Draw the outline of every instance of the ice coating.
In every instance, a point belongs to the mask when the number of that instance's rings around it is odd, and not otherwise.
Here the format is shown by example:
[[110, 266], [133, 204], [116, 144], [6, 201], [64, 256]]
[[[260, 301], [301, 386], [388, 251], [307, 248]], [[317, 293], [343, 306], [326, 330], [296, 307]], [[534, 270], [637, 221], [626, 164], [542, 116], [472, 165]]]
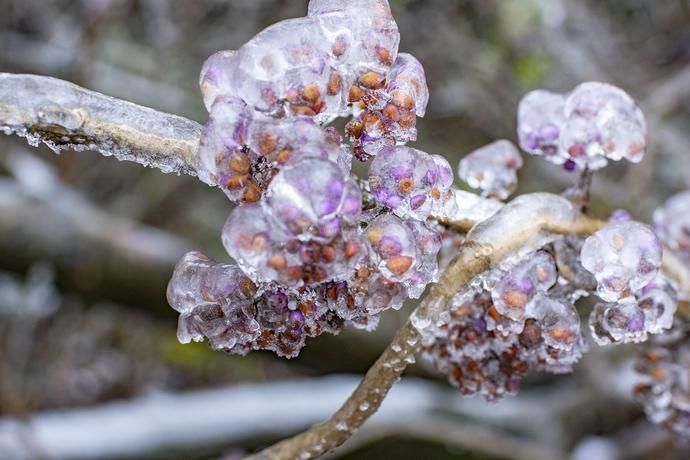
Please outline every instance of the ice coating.
[[266, 199], [260, 203], [238, 206], [231, 213], [224, 227], [223, 243], [230, 255], [237, 260], [241, 267], [256, 279], [281, 282], [292, 285], [320, 283], [329, 280], [340, 279], [350, 272], [359, 254], [359, 245], [356, 241], [356, 228], [361, 210], [361, 198], [359, 189], [352, 179], [347, 176], [332, 162], [316, 158], [306, 158], [284, 168], [274, 179], [268, 189]]
[[598, 283], [597, 292], [600, 298], [607, 302], [615, 302], [626, 297], [630, 297], [654, 279], [660, 267], [662, 253], [660, 241], [649, 226], [633, 221], [609, 224], [602, 228], [586, 239], [581, 251], [581, 257], [582, 265], [593, 274]]
[[408, 291], [403, 284], [397, 282], [387, 278], [380, 273], [371, 273], [366, 270], [359, 270], [356, 277], [355, 283], [355, 287], [359, 289], [360, 294], [356, 297], [363, 307], [371, 314], [377, 314], [388, 308], [400, 309], [405, 301], [408, 297]]
[[640, 162], [646, 150], [646, 126], [643, 115], [632, 99], [623, 91], [611, 85], [595, 82], [587, 82], [576, 87], [566, 100], [565, 113], [568, 120], [564, 128], [560, 141], [560, 150], [571, 160], [581, 167], [587, 166], [592, 169], [598, 169], [606, 165], [609, 160], [617, 161], [624, 159], [634, 163]]
[[582, 266], [580, 255], [584, 239], [577, 237], [568, 235], [559, 239], [554, 242], [554, 251], [559, 272], [559, 277], [587, 291], [594, 291], [597, 285], [597, 281], [591, 273]]
[[137, 163], [147, 167], [156, 168], [166, 173], [198, 175], [196, 154], [201, 128], [197, 122], [182, 117], [157, 111], [82, 88], [66, 81], [44, 76], [22, 74], [0, 73], [0, 98], [3, 104], [3, 113], [0, 122], [0, 134], [23, 136], [31, 146], [36, 147], [43, 143], [56, 153], [65, 150], [98, 152], [104, 156]]
[[431, 215], [456, 222], [479, 222], [492, 216], [503, 207], [503, 203], [495, 199], [489, 198], [484, 198], [476, 194], [453, 188], [449, 189], [452, 197], [444, 203], [443, 208]]
[[638, 293], [637, 297], [638, 305], [645, 315], [645, 324], [647, 332], [651, 334], [657, 334], [671, 328], [677, 307], [678, 297], [677, 292], [666, 279], [663, 274], [659, 273], [653, 281], [648, 284]]
[[260, 195], [250, 191], [258, 191], [259, 185], [252, 177], [251, 170], [252, 161], [248, 153], [243, 148], [246, 138], [247, 127], [250, 122], [251, 115], [246, 106], [241, 100], [223, 97], [217, 99], [212, 108], [208, 122], [203, 128], [198, 152], [199, 164], [199, 175], [205, 182], [218, 185], [232, 201], [257, 201]]
[[465, 156], [459, 163], [458, 176], [472, 188], [480, 189], [483, 196], [489, 196], [504, 200], [515, 191], [517, 184], [517, 171], [523, 166], [523, 161], [515, 146], [508, 140], [499, 140], [473, 151]]
[[254, 155], [268, 160], [273, 167], [280, 167], [292, 161], [305, 157], [317, 157], [327, 159], [340, 165], [349, 163], [349, 158], [341, 162], [340, 136], [335, 133], [323, 129], [310, 119], [291, 119], [278, 121], [255, 113], [247, 127], [246, 145]]
[[327, 38], [331, 56], [342, 71], [344, 81], [351, 84], [362, 76], [372, 73], [384, 77], [397, 57], [400, 38], [397, 26], [392, 16], [387, 0], [358, 0], [345, 2], [336, 1], [310, 2], [307, 14], [319, 23]]
[[675, 290], [660, 272], [651, 282], [646, 285], [634, 297], [627, 297], [616, 303], [597, 303], [590, 316], [590, 327], [594, 339], [599, 345], [603, 345], [632, 342], [637, 343], [646, 341], [649, 334], [659, 334], [672, 327], [677, 305], [677, 294]]
[[417, 254], [414, 237], [410, 228], [406, 226], [404, 222], [392, 215], [383, 215], [375, 220], [366, 230], [366, 239], [373, 252], [377, 257], [379, 269], [387, 276], [400, 280], [405, 279], [414, 268]]
[[248, 106], [238, 99], [220, 97], [213, 106], [207, 123], [203, 130], [199, 149], [200, 173], [208, 182], [219, 185], [232, 201], [253, 202], [258, 201], [277, 171], [289, 163], [293, 163], [305, 157], [313, 157], [326, 159], [338, 164], [343, 171], [349, 171], [351, 156], [341, 146], [341, 137], [328, 129], [323, 129], [310, 119], [275, 119], [250, 110]]
[[408, 111], [414, 109], [414, 112], [417, 116], [424, 117], [429, 98], [429, 91], [427, 85], [424, 68], [420, 62], [412, 55], [408, 53], [399, 53], [388, 75], [386, 90], [393, 104], [400, 110]]
[[[523, 222], [527, 225], [539, 225], [546, 216], [566, 225], [570, 222], [574, 223], [577, 219], [579, 213], [577, 209], [571, 202], [564, 198], [556, 195], [545, 193], [534, 193], [521, 195], [512, 200], [483, 222], [478, 223], [468, 234], [479, 243], [491, 246], [503, 240], [507, 232], [513, 231], [516, 221]], [[536, 238], [523, 248], [525, 254], [540, 248], [554, 238]]]
[[199, 84], [203, 97], [205, 107], [210, 112], [215, 100], [220, 96], [231, 94], [232, 86], [231, 75], [223, 70], [230, 64], [232, 56], [235, 54], [235, 50], [223, 50], [215, 53], [208, 58], [203, 64], [199, 79]]
[[622, 343], [635, 343], [644, 342], [647, 338], [646, 321], [644, 312], [640, 309], [634, 298], [627, 298], [617, 303], [600, 303], [596, 304], [590, 316], [589, 321], [590, 328], [594, 341], [599, 345], [604, 345]]
[[653, 219], [656, 231], [662, 241], [672, 250], [678, 253], [686, 262], [690, 264], [690, 189], [676, 194], [672, 196], [659, 208], [654, 212]]
[[369, 172], [369, 183], [373, 195], [379, 203], [392, 209], [395, 214], [401, 217], [424, 220], [434, 211], [441, 211], [444, 203], [452, 198], [450, 190], [453, 178], [451, 169], [447, 161], [438, 155], [430, 155], [422, 151], [403, 146], [394, 146], [383, 148], [372, 162]]
[[427, 223], [416, 221], [407, 221], [406, 223], [412, 230], [416, 242], [416, 246], [418, 254], [418, 266], [413, 280], [415, 284], [408, 284], [408, 293], [410, 297], [417, 298], [421, 295], [428, 283], [437, 281], [439, 276], [438, 254], [441, 248], [441, 236], [436, 228], [431, 228]]
[[387, 278], [404, 285], [407, 289], [409, 296], [415, 298], [419, 296], [429, 282], [436, 279], [438, 270], [437, 255], [441, 246], [440, 238], [437, 233], [427, 227], [424, 223], [412, 221], [404, 221], [392, 214], [384, 214], [374, 220], [366, 230], [366, 241], [369, 247], [373, 265]]
[[371, 79], [373, 74], [383, 81], [396, 59], [399, 41], [399, 33], [386, 1], [358, 1], [354, 2], [326, 2], [310, 5], [307, 17], [284, 20], [266, 28], [234, 52], [219, 52], [210, 57], [204, 65], [200, 80], [208, 108], [218, 96], [230, 96], [240, 98], [254, 109], [277, 117], [292, 116], [312, 117], [321, 124], [348, 113], [347, 100], [347, 89], [357, 81]]
[[538, 293], [530, 304], [527, 310], [526, 316], [536, 321], [541, 330], [543, 340], [549, 346], [562, 351], [566, 351], [570, 350], [577, 344], [580, 334], [580, 317], [574, 305], [567, 300], [547, 295], [543, 293]]
[[218, 264], [199, 252], [188, 252], [177, 264], [167, 290], [167, 298], [173, 308], [183, 314], [189, 313], [196, 307], [202, 304], [213, 304], [223, 301], [234, 302], [240, 302], [252, 299], [256, 289], [253, 283], [236, 265], [228, 264]]
[[338, 281], [326, 282], [310, 287], [292, 289], [269, 283], [262, 284], [261, 290], [236, 265], [217, 263], [196, 251], [185, 255], [177, 265], [168, 289], [168, 301], [180, 314], [177, 338], [183, 343], [206, 340], [212, 348], [235, 354], [244, 354], [251, 350], [271, 350], [280, 356], [295, 357], [304, 345], [307, 337], [315, 337], [324, 333], [338, 333], [347, 322], [356, 327], [370, 329], [376, 326], [379, 314], [387, 308], [398, 308], [408, 296], [404, 286], [375, 274], [370, 275], [359, 270], [352, 282]]
[[492, 289], [492, 297], [495, 307], [500, 314], [516, 321], [522, 321], [532, 308], [532, 304], [538, 293], [543, 293], [549, 290], [557, 281], [557, 273], [554, 259], [547, 251], [538, 251], [527, 255], [519, 262], [504, 273]]
[[570, 93], [564, 96], [544, 91], [534, 91], [523, 97], [518, 110], [518, 133], [521, 147], [529, 153], [540, 155], [557, 164], [565, 164], [567, 168], [600, 169], [610, 161], [626, 160], [635, 163], [640, 162], [646, 150], [646, 123], [642, 112], [632, 99], [622, 90], [609, 84], [596, 82], [587, 82], [578, 86]]
[[183, 343], [207, 339], [213, 349], [225, 349], [232, 350], [236, 345], [254, 340], [259, 334], [259, 324], [255, 321], [253, 300], [256, 292], [256, 286], [236, 265], [215, 263], [202, 254], [197, 252], [189, 252], [178, 262], [168, 287], [167, 296], [170, 305], [180, 313], [178, 329], [178, 339]]
[[289, 112], [296, 115], [315, 116], [321, 112], [334, 110], [338, 114], [341, 109], [341, 100], [340, 93], [329, 95], [326, 90], [332, 69], [329, 63], [329, 51], [326, 46], [327, 40], [318, 23], [311, 18], [298, 18], [285, 20], [269, 26], [241, 47], [237, 51], [228, 61], [223, 71], [228, 72], [232, 87], [229, 95], [242, 98], [247, 104], [260, 111], [278, 115], [286, 102]]
[[423, 356], [431, 361], [440, 372], [446, 375], [450, 383], [455, 386], [464, 394], [480, 394], [491, 401], [516, 393], [523, 378], [529, 370], [529, 363], [521, 350], [519, 342], [504, 338], [487, 329], [486, 319], [492, 306], [490, 294], [484, 293], [471, 298], [467, 301], [451, 308], [449, 322], [437, 328], [432, 335], [423, 338], [422, 347]]
[[[244, 354], [251, 350], [261, 349], [273, 351], [280, 356], [294, 357], [304, 345], [306, 337], [314, 337], [324, 333], [338, 333], [345, 321], [336, 305], [329, 302], [333, 297], [327, 284], [312, 290], [295, 291], [283, 289], [275, 290], [269, 285], [261, 293], [236, 265], [215, 263], [199, 253], [188, 253], [178, 264], [169, 287], [168, 298], [172, 306], [180, 311], [178, 338], [183, 343], [206, 340], [212, 348], [235, 354]], [[358, 311], [347, 319], [356, 319], [367, 312]], [[345, 298], [349, 294], [345, 292], [341, 297]]]
[[266, 205], [277, 219], [280, 224], [300, 239], [316, 239], [322, 241], [330, 241], [344, 230], [357, 224], [361, 211], [361, 192], [356, 182], [342, 172], [333, 162], [317, 159], [305, 159], [283, 169], [275, 178], [269, 187], [266, 198]]
[[366, 11], [370, 17], [391, 17], [391, 11], [387, 0], [352, 0], [345, 2], [341, 0], [309, 0], [307, 15], [314, 16], [328, 13], [339, 12]]
[[542, 90], [536, 90], [526, 94], [521, 100], [518, 107], [518, 135], [520, 147], [526, 152], [537, 155], [541, 155], [553, 162], [559, 162], [558, 152], [559, 148], [559, 139], [565, 120], [564, 111], [565, 99], [563, 95]]

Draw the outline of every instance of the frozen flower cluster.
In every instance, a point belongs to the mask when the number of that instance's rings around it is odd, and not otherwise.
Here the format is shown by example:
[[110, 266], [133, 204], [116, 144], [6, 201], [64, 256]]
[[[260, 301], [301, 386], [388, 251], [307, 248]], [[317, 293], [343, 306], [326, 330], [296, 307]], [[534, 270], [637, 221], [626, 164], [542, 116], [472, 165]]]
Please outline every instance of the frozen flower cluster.
[[642, 112], [629, 95], [622, 90], [609, 84], [596, 82], [587, 82], [578, 86], [569, 93], [564, 95], [541, 90], [532, 91], [523, 97], [518, 107], [518, 135], [521, 148], [531, 154], [539, 155], [556, 164], [563, 165], [568, 169], [586, 169], [595, 170], [606, 166], [609, 160], [614, 161], [627, 160], [634, 163], [641, 161], [646, 149], [646, 123]]
[[360, 190], [356, 183], [333, 163], [322, 159], [303, 159], [284, 168], [271, 182], [264, 198], [260, 202], [238, 206], [231, 212], [225, 225], [222, 237], [225, 248], [247, 274], [258, 281], [274, 281], [288, 286], [310, 285], [341, 278], [352, 271], [359, 258], [358, 228], [361, 209]]
[[[676, 320], [677, 294], [674, 284], [660, 269], [662, 260], [662, 246], [652, 227], [634, 221], [628, 213], [615, 212], [608, 223], [588, 237], [568, 235], [549, 240], [538, 250], [509, 257], [502, 265], [479, 275], [470, 283], [470, 289], [457, 295], [452, 302], [449, 315], [442, 315], [439, 322], [424, 329], [422, 345], [423, 355], [465, 394], [480, 394], [491, 400], [516, 393], [523, 376], [534, 370], [556, 373], [569, 372], [585, 351], [585, 340], [580, 327], [581, 319], [574, 303], [583, 296], [596, 295], [602, 300], [594, 306], [588, 321], [592, 337], [598, 345], [646, 341], [650, 335], [664, 336]], [[519, 197], [507, 206], [491, 231], [499, 232], [501, 224], [510, 225], [512, 212], [529, 212]], [[457, 246], [456, 240], [448, 238], [449, 247]]]
[[653, 280], [657, 273], [661, 264], [662, 247], [660, 242], [650, 226], [633, 221], [608, 224], [587, 238], [581, 250], [582, 265], [593, 274], [598, 283], [597, 292], [602, 300], [613, 302], [629, 297]]
[[596, 304], [590, 316], [590, 327], [595, 341], [600, 345], [625, 342], [641, 342], [647, 340], [647, 334], [656, 334], [671, 327], [677, 301], [675, 289], [660, 271], [662, 250], [660, 241], [649, 226], [631, 220], [610, 223], [585, 240], [581, 250], [581, 260], [583, 267], [592, 273], [597, 283], [597, 294], [602, 301]]
[[424, 116], [429, 96], [423, 67], [412, 55], [400, 52], [386, 78], [378, 74], [366, 74], [360, 77], [348, 92], [348, 100], [353, 106], [355, 115], [345, 128], [354, 146], [354, 154], [362, 160], [377, 155], [383, 146], [401, 144], [417, 139], [416, 116]]
[[438, 324], [422, 343], [423, 354], [464, 394], [480, 394], [491, 401], [516, 393], [524, 376], [531, 370], [559, 373], [569, 372], [582, 355], [584, 347], [579, 315], [573, 303], [573, 293], [557, 284], [557, 273], [554, 258], [547, 251], [538, 251], [527, 255], [518, 262], [482, 276], [482, 287], [462, 294], [454, 299], [449, 316]]
[[[398, 52], [399, 34], [386, 0], [359, 0], [353, 1], [311, 0], [306, 17], [283, 21], [265, 29], [236, 51], [220, 51], [209, 58], [201, 69], [200, 84], [209, 118], [203, 130], [198, 153], [199, 178], [222, 189], [237, 206], [231, 212], [222, 231], [222, 243], [236, 264], [217, 263], [196, 252], [187, 254], [176, 266], [168, 291], [169, 302], [180, 314], [178, 337], [183, 342], [206, 340], [214, 349], [243, 354], [254, 349], [266, 349], [288, 357], [296, 356], [308, 337], [338, 332], [347, 324], [366, 329], [375, 328], [381, 311], [400, 307], [407, 298], [420, 296], [427, 284], [438, 278], [437, 256], [441, 246], [441, 229], [426, 220], [432, 212], [442, 212], [443, 204], [451, 199], [452, 170], [444, 158], [402, 145], [416, 138], [416, 117], [424, 114], [429, 96], [422, 66], [413, 56]], [[363, 161], [374, 157], [369, 174], [370, 191], [350, 170], [353, 157]], [[343, 133], [328, 124], [337, 117], [350, 118]]]
[[219, 97], [211, 110], [208, 122], [204, 128], [198, 153], [200, 177], [208, 183], [219, 186], [232, 201], [251, 203], [259, 201], [275, 174], [286, 165], [307, 158], [324, 159], [336, 164], [345, 172], [349, 171], [351, 154], [341, 146], [341, 137], [335, 130], [323, 129], [310, 118], [299, 118], [278, 120], [254, 110], [243, 101], [235, 98]]
[[648, 419], [654, 423], [660, 424], [686, 442], [690, 442], [690, 339], [688, 325], [678, 320], [671, 330], [661, 336], [657, 337], [645, 346], [638, 357], [635, 368], [639, 375], [639, 379], [634, 390], [635, 397], [643, 406]]
[[391, 208], [394, 213], [400, 217], [424, 220], [433, 212], [441, 213], [445, 203], [452, 198], [450, 188], [453, 181], [453, 175], [449, 163], [442, 157], [438, 155], [431, 155], [419, 150], [405, 146], [383, 147], [372, 162], [369, 174], [369, 186], [374, 197], [381, 205]]

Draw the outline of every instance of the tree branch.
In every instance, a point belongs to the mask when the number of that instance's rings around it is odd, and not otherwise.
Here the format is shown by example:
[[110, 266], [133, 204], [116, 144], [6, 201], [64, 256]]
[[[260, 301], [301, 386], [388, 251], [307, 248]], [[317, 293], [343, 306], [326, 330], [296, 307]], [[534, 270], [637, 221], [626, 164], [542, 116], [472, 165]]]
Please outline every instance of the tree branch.
[[43, 142], [56, 152], [65, 149], [80, 151], [95, 150], [106, 156], [114, 156], [120, 160], [133, 161], [143, 165], [157, 168], [167, 173], [196, 175], [196, 154], [202, 126], [193, 121], [97, 93], [58, 79], [43, 76], [0, 73], [0, 129], [7, 134], [16, 134], [26, 138], [31, 145], [36, 146]]
[[505, 206], [490, 218], [476, 225], [469, 233], [458, 254], [394, 338], [392, 342], [366, 374], [362, 381], [345, 403], [330, 419], [247, 458], [255, 460], [302, 459], [315, 458], [342, 444], [376, 411], [392, 386], [400, 377], [415, 351], [425, 329], [438, 321], [439, 317], [455, 294], [466, 289], [470, 281], [476, 276], [498, 265], [511, 253], [541, 246], [558, 234], [588, 234], [600, 227], [602, 223], [584, 216], [566, 199], [547, 193], [522, 195]]

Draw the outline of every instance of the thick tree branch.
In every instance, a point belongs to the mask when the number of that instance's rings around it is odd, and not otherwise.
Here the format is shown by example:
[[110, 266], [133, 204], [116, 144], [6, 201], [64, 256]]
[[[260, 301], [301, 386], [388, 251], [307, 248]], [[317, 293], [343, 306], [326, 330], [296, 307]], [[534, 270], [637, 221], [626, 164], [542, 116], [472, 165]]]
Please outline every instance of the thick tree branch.
[[0, 73], [0, 129], [7, 134], [16, 134], [26, 138], [33, 147], [42, 142], [58, 153], [62, 148], [80, 151], [95, 150], [106, 156], [114, 156], [121, 160], [132, 161], [170, 173], [196, 175], [196, 155], [201, 129], [200, 125], [193, 121], [97, 93], [58, 79], [43, 76]]
[[555, 195], [542, 193], [521, 196], [507, 205], [490, 218], [474, 227], [439, 281], [430, 291], [376, 362], [369, 370], [360, 384], [339, 410], [328, 420], [292, 438], [280, 442], [248, 458], [266, 460], [299, 458], [304, 459], [317, 457], [342, 444], [376, 411], [392, 386], [399, 378], [416, 350], [425, 328], [435, 323], [454, 295], [466, 289], [470, 281], [476, 276], [500, 264], [507, 256], [515, 251], [542, 245], [556, 234], [574, 233], [588, 234], [600, 227], [601, 223], [580, 214], [570, 202]]

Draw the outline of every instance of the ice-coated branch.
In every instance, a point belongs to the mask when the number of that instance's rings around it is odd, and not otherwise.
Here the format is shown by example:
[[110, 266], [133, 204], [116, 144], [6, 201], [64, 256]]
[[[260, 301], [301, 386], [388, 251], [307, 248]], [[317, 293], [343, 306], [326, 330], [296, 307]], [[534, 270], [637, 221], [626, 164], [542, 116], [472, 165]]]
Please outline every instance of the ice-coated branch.
[[357, 388], [339, 410], [329, 419], [296, 436], [282, 441], [248, 458], [258, 460], [297, 458], [304, 459], [317, 457], [342, 444], [376, 411], [392, 386], [400, 377], [416, 350], [425, 329], [435, 323], [454, 295], [466, 289], [471, 280], [476, 276], [496, 266], [512, 253], [542, 246], [556, 235], [567, 234], [588, 235], [602, 226], [603, 222], [585, 216], [568, 200], [552, 194], [539, 193], [521, 196], [504, 207], [491, 217], [475, 226], [469, 233], [458, 254], [395, 337], [391, 343], [367, 373]]
[[0, 73], [0, 129], [7, 134], [16, 134], [26, 138], [33, 147], [42, 142], [57, 152], [66, 148], [78, 151], [95, 150], [106, 156], [114, 156], [120, 160], [133, 161], [143, 165], [157, 168], [166, 173], [171, 173], [196, 175], [196, 153], [202, 127], [194, 121], [141, 106], [94, 92], [65, 81], [43, 76]]

